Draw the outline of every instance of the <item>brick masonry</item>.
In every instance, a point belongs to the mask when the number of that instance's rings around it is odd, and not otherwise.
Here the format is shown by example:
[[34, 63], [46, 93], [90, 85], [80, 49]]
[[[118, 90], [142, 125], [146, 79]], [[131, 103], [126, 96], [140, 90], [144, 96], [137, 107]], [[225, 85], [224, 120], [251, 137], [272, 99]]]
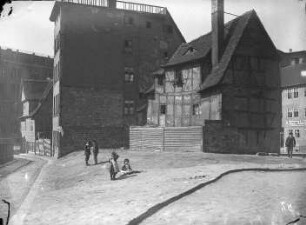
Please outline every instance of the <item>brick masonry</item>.
[[122, 109], [122, 94], [113, 91], [102, 89], [91, 89], [67, 87], [62, 87], [61, 103], [61, 122], [64, 132], [63, 138], [61, 140], [61, 155], [64, 155], [72, 151], [82, 149], [84, 144], [85, 144], [86, 138], [95, 139], [99, 142], [99, 146], [103, 148], [114, 148], [121, 147], [127, 143], [127, 129], [123, 127], [122, 122], [123, 118], [122, 117], [123, 112]]

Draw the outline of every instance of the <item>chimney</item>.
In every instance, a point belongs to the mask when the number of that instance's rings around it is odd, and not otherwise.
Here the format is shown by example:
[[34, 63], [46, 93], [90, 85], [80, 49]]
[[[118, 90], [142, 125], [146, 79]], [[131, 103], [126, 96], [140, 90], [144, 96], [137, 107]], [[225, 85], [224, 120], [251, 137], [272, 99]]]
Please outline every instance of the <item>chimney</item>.
[[116, 2], [117, 4], [116, 0], [108, 0], [108, 4], [109, 8], [116, 8]]
[[292, 51], [291, 47], [289, 50], [290, 54]]
[[213, 68], [217, 66], [218, 66], [220, 60], [222, 56], [223, 51], [224, 31], [224, 0], [212, 0], [212, 17], [211, 15], [212, 23], [212, 64]]

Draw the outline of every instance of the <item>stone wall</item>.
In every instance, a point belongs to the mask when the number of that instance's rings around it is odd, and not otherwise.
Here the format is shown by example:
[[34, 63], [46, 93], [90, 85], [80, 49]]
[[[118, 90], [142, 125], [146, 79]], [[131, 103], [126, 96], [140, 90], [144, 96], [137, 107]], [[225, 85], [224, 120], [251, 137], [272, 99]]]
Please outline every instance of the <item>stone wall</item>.
[[218, 121], [206, 120], [203, 133], [204, 139], [203, 144], [204, 148], [204, 152], [217, 153], [245, 154], [254, 154], [258, 152], [271, 152], [262, 145], [256, 147], [253, 145], [250, 146], [247, 141], [247, 138], [241, 130], [230, 126], [222, 121]]

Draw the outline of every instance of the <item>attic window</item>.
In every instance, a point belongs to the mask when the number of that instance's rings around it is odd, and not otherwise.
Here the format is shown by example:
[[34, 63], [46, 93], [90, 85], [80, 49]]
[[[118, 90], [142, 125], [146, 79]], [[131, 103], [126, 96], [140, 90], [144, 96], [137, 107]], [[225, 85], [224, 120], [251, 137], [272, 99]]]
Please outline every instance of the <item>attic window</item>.
[[184, 55], [187, 55], [192, 54], [196, 51], [193, 47], [189, 47], [187, 51], [186, 51]]

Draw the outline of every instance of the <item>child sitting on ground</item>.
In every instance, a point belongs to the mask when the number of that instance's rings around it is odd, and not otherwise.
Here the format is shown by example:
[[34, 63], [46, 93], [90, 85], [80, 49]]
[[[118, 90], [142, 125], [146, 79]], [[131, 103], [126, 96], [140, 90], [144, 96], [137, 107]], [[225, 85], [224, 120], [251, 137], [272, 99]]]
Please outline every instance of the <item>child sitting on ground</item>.
[[124, 163], [121, 169], [121, 173], [124, 174], [131, 174], [133, 171], [130, 165], [129, 160], [130, 159], [124, 159]]

